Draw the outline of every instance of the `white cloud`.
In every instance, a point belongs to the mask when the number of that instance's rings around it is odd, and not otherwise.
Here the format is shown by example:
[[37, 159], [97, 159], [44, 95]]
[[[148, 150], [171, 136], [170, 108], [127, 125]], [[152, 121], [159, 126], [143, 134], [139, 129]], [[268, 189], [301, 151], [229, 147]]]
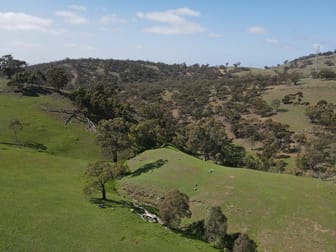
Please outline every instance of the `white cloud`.
[[259, 35], [264, 34], [266, 33], [266, 29], [264, 27], [258, 26], [250, 26], [252, 27], [248, 27], [247, 31], [248, 33], [253, 34]]
[[200, 13], [191, 9], [187, 8], [178, 8], [180, 9], [175, 9], [158, 12], [147, 12], [149, 13], [138, 12], [137, 15], [138, 18], [147, 20], [158, 23], [162, 23], [159, 25], [155, 25], [148, 27], [143, 30], [146, 32], [155, 33], [167, 35], [184, 34], [191, 34], [200, 32], [204, 32], [205, 30], [200, 24], [196, 23], [185, 18], [185, 16], [190, 17], [199, 17]]
[[31, 31], [50, 32], [50, 25], [51, 27], [53, 21], [49, 19], [42, 18], [35, 16], [29, 15], [24, 13], [12, 12], [0, 12], [0, 29], [2, 30], [13, 31]]
[[266, 38], [266, 42], [272, 44], [278, 44], [279, 42], [279, 40], [277, 39], [272, 38], [268, 38], [267, 40]]
[[200, 16], [200, 12], [192, 10], [193, 9], [185, 8], [180, 8], [178, 9], [177, 9], [170, 10], [166, 11], [177, 15], [184, 16], [192, 16], [196, 17]]
[[58, 16], [64, 17], [66, 21], [67, 22], [71, 24], [80, 25], [80, 24], [84, 24], [88, 22], [86, 18], [81, 16], [74, 12], [68, 11], [57, 11], [56, 14]]
[[104, 25], [117, 24], [123, 24], [127, 23], [127, 20], [122, 18], [117, 17], [119, 16], [114, 15], [110, 15], [108, 16], [102, 16], [99, 21], [100, 23]]
[[13, 51], [13, 49], [8, 47], [0, 47], [0, 51], [5, 52], [9, 52]]
[[39, 47], [42, 45], [39, 43], [35, 43], [20, 41], [14, 41], [10, 44], [14, 46], [14, 47], [21, 48], [30, 48]]
[[76, 11], [86, 11], [88, 8], [89, 7], [81, 5], [77, 5], [73, 4], [75, 5], [70, 5], [69, 8]]
[[208, 37], [213, 38], [221, 38], [224, 37], [220, 34], [216, 33], [210, 33], [209, 32]]
[[93, 50], [96, 49], [92, 46], [84, 44], [69, 43], [65, 43], [63, 46], [67, 48], [74, 48], [84, 50]]

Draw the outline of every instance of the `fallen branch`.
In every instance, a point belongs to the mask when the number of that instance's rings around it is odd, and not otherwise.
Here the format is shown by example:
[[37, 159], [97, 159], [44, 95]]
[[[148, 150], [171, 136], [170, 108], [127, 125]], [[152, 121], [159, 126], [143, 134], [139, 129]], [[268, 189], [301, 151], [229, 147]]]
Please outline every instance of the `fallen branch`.
[[86, 123], [87, 123], [87, 128], [88, 130], [94, 132], [92, 133], [96, 133], [96, 127], [94, 123], [86, 116], [79, 110], [66, 110], [50, 109], [46, 107], [42, 106], [42, 110], [47, 112], [56, 113], [66, 114], [69, 115], [64, 121], [64, 126], [71, 122], [72, 119], [76, 119], [81, 122]]

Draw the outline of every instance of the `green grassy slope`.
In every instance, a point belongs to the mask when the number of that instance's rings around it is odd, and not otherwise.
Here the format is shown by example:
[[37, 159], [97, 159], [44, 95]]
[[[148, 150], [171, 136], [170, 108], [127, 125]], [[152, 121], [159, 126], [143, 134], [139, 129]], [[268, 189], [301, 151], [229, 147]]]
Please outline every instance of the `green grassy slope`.
[[[129, 162], [130, 169], [135, 170], [147, 164], [152, 164], [161, 159], [167, 161], [163, 166], [143, 173], [139, 176], [129, 177], [122, 181], [121, 186], [130, 192], [133, 196], [155, 202], [159, 196], [176, 187], [190, 196], [194, 220], [204, 217], [209, 206], [220, 205], [229, 220], [229, 232], [236, 232], [246, 230], [256, 240], [261, 251], [282, 251], [286, 246], [286, 251], [333, 251], [336, 246], [336, 185], [308, 178], [260, 172], [251, 170], [221, 167], [189, 156], [183, 153], [169, 149], [158, 149], [145, 152]], [[200, 186], [198, 192], [193, 189], [196, 183]], [[209, 169], [214, 169], [215, 173], [209, 173]]]
[[[25, 97], [9, 94], [0, 94], [0, 142], [14, 142], [13, 134], [8, 128], [9, 121], [17, 118], [24, 123], [24, 130], [18, 133], [20, 142], [37, 142], [47, 146], [47, 151], [42, 153], [32, 149], [12, 147], [0, 144], [0, 197], [2, 201], [0, 212], [0, 251], [204, 251], [212, 251], [211, 247], [202, 242], [188, 239], [165, 229], [158, 225], [146, 223], [124, 206], [116, 204], [114, 209], [100, 209], [81, 193], [84, 181], [83, 174], [88, 161], [97, 159], [100, 155], [92, 134], [85, 130], [85, 126], [77, 123], [63, 127], [63, 117], [41, 111], [42, 106], [61, 109], [72, 107], [68, 101], [57, 96]], [[152, 202], [169, 190], [177, 188], [190, 195], [193, 219], [199, 219], [204, 217], [209, 206], [220, 205], [229, 220], [229, 232], [238, 232], [246, 230], [258, 244], [260, 251], [305, 251], [333, 251], [336, 246], [336, 185], [313, 179], [259, 172], [251, 170], [220, 167], [189, 156], [181, 152], [169, 149], [159, 149], [145, 152], [127, 163], [132, 170], [160, 160], [167, 160], [164, 165], [136, 176], [124, 178], [119, 186], [129, 191], [132, 196], [148, 199]], [[300, 87], [279, 87], [264, 95], [268, 101], [299, 90], [303, 92], [305, 101], [315, 102], [319, 100], [319, 96], [331, 101], [335, 95], [335, 82], [322, 81], [318, 83], [303, 79], [305, 84]], [[300, 123], [297, 116], [304, 116], [304, 106], [285, 107], [282, 103], [281, 108], [286, 108], [289, 112], [283, 112], [276, 116], [285, 116], [293, 129], [298, 131], [302, 127], [308, 128], [310, 123], [295, 126], [293, 122]], [[122, 199], [108, 192], [108, 197], [117, 200]], [[195, 183], [199, 184], [199, 191], [193, 191]], [[214, 173], [209, 173], [209, 169], [215, 169]]]
[[99, 154], [99, 150], [95, 143], [93, 134], [86, 131], [84, 125], [80, 125], [74, 121], [73, 123], [63, 127], [63, 119], [60, 114], [54, 113], [51, 114], [43, 111], [41, 107], [46, 107], [54, 109], [63, 109], [71, 107], [70, 102], [57, 96], [28, 97], [11, 94], [6, 94], [0, 95], [0, 142], [15, 142], [13, 132], [7, 127], [11, 121], [16, 119], [21, 121], [23, 125], [23, 130], [18, 133], [18, 141], [25, 143], [29, 143], [33, 142], [42, 144], [47, 147], [47, 152], [57, 155], [88, 159], [95, 159]]
[[[281, 100], [285, 95], [289, 94], [293, 94], [300, 91], [303, 93], [303, 101], [308, 103], [309, 101], [310, 105], [315, 105], [318, 101], [323, 99], [329, 102], [335, 102], [336, 96], [336, 81], [329, 81], [309, 79], [302, 79], [299, 86], [287, 85], [276, 86], [266, 92], [263, 97], [270, 105], [272, 100], [277, 99]], [[290, 104], [285, 104], [281, 103], [280, 110], [284, 110], [286, 112], [280, 112], [276, 115], [271, 118], [275, 120], [289, 125], [290, 125], [290, 129], [297, 132], [310, 131], [314, 125], [310, 123], [309, 118], [305, 114], [306, 106]]]
[[[83, 185], [83, 173], [88, 161], [55, 156], [26, 149], [10, 148], [6, 146], [0, 145], [0, 197], [2, 201], [0, 211], [0, 251], [213, 251], [206, 243], [185, 238], [166, 229], [157, 224], [146, 223], [140, 217], [133, 213], [128, 208], [121, 205], [114, 204], [114, 208], [99, 209], [96, 204], [90, 203], [89, 199], [83, 196], [81, 189]], [[109, 198], [117, 199], [113, 195], [108, 194]]]
[[[7, 125], [13, 119], [20, 119], [24, 124], [24, 130], [18, 134], [21, 142], [37, 142], [48, 146], [47, 152], [39, 152], [35, 149], [12, 147], [0, 143], [0, 197], [2, 202], [0, 209], [0, 251], [213, 251], [209, 245], [203, 242], [187, 239], [164, 228], [157, 224], [145, 223], [140, 217], [133, 213], [125, 205], [113, 203], [115, 209], [100, 209], [81, 193], [84, 183], [83, 174], [89, 160], [93, 160], [99, 157], [99, 151], [95, 144], [93, 135], [86, 131], [83, 125], [74, 124], [64, 127], [62, 118], [41, 111], [41, 105], [60, 108], [69, 107], [70, 103], [56, 96], [28, 97], [21, 97], [14, 95], [0, 94], [0, 141], [13, 142], [12, 132], [8, 130]], [[120, 200], [114, 194], [108, 193], [109, 199]]]

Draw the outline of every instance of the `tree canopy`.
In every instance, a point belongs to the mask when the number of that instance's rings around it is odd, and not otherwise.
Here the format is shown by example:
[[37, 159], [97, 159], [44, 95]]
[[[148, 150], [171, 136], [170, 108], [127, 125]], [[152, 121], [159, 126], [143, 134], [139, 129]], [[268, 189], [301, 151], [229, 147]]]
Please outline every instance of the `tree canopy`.
[[166, 225], [170, 227], [177, 228], [179, 225], [183, 217], [191, 217], [191, 212], [189, 206], [189, 197], [185, 194], [177, 190], [172, 190], [174, 191], [169, 192], [164, 196], [164, 200], [163, 201], [160, 205], [159, 210], [161, 218]]
[[205, 235], [205, 240], [206, 240], [213, 246], [217, 248], [223, 248], [225, 245], [225, 238], [227, 230], [227, 220], [226, 216], [222, 213], [221, 209], [219, 206], [215, 206], [210, 208], [204, 222], [205, 232], [204, 237]]
[[106, 200], [106, 185], [107, 183], [116, 179], [125, 173], [125, 167], [119, 163], [113, 163], [105, 161], [97, 161], [89, 163], [85, 174], [87, 178], [87, 182], [84, 188], [84, 193], [91, 194], [97, 191], [101, 191], [102, 199]]
[[50, 84], [52, 86], [59, 90], [65, 87], [69, 81], [70, 80], [69, 75], [65, 69], [63, 68], [58, 67], [48, 68], [46, 75], [47, 76], [47, 80]]
[[3, 74], [7, 76], [8, 79], [12, 79], [12, 76], [16, 73], [22, 70], [23, 67], [27, 66], [27, 63], [24, 61], [16, 59], [14, 59], [12, 55], [5, 55], [0, 58], [0, 70]]
[[103, 120], [99, 122], [97, 129], [96, 139], [102, 150], [104, 154], [111, 158], [113, 162], [118, 162], [118, 152], [130, 146], [129, 135], [128, 136], [129, 130], [129, 126], [125, 119], [121, 117], [116, 118], [107, 120]]

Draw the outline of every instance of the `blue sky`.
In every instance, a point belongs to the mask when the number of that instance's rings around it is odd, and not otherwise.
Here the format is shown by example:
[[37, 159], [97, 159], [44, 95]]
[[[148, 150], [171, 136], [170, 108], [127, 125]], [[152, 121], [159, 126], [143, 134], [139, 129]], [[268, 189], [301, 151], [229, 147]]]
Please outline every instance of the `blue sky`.
[[124, 59], [139, 59], [172, 63], [195, 63], [215, 65], [239, 62], [246, 66], [254, 66], [275, 65], [284, 61], [315, 52], [318, 48], [322, 51], [336, 50], [336, 35], [334, 28], [336, 21], [336, 1], [332, 0], [291, 0], [274, 1], [252, 0], [240, 0], [230, 1], [222, 0], [156, 1], [150, 0], [138, 1], [134, 0], [114, 1], [100, 0], [80, 1], [18, 0], [14, 1], [2, 1], [0, 9], [0, 55], [11, 54], [32, 64], [68, 58], [83, 58], [88, 57]]

